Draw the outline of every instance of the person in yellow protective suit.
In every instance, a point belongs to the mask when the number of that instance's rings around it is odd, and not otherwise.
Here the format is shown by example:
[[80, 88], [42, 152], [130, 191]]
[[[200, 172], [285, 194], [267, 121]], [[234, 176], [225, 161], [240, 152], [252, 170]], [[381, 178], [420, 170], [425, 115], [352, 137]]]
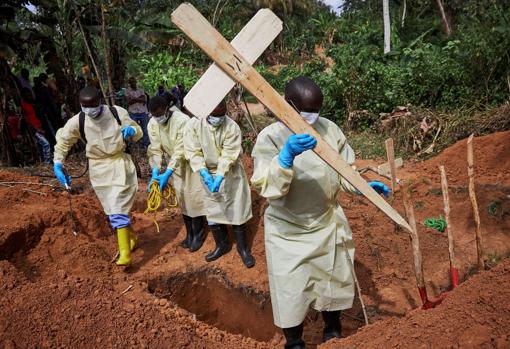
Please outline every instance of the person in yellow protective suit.
[[231, 248], [228, 238], [227, 224], [233, 225], [233, 229], [237, 239], [237, 250], [244, 264], [249, 268], [254, 266], [255, 260], [250, 251], [246, 237], [246, 230], [245, 223], [252, 217], [250, 188], [240, 157], [242, 153], [241, 141], [242, 137], [240, 127], [226, 115], [226, 104], [223, 100], [207, 118], [200, 119], [192, 118], [187, 126], [184, 137], [185, 156], [189, 161], [194, 172], [200, 172], [205, 189], [204, 202], [207, 219], [217, 247], [205, 257], [206, 261], [211, 262], [229, 252]]
[[[324, 323], [323, 342], [341, 335], [340, 318], [341, 310], [352, 307], [354, 292], [353, 280], [347, 258], [347, 252], [354, 260], [354, 248], [351, 230], [343, 211], [337, 202], [337, 194], [340, 190], [357, 193], [355, 189], [312, 151], [316, 144], [316, 139], [308, 134], [295, 135], [280, 121], [267, 127], [259, 134], [252, 153], [254, 160], [254, 173], [250, 181], [260, 194], [268, 199], [269, 205], [264, 214], [265, 244], [272, 306], [275, 325], [283, 329], [286, 340], [285, 348], [305, 348], [302, 338], [304, 318], [310, 307], [322, 312]], [[323, 102], [323, 96], [319, 87], [308, 77], [297, 77], [286, 84], [285, 98], [300, 114], [341, 156], [348, 164], [353, 164], [355, 156], [343, 133], [335, 123], [318, 115]]]
[[[190, 117], [183, 113], [174, 105], [174, 100], [155, 95], [149, 102], [149, 110], [151, 117], [148, 124], [148, 131], [150, 142], [147, 153], [149, 157], [149, 162], [152, 169], [152, 176], [149, 185], [156, 180], [159, 184], [162, 192], [169, 181], [175, 190], [187, 232], [185, 239], [181, 242], [181, 246], [193, 252], [198, 251], [204, 243], [205, 237], [205, 212], [203, 204], [204, 189], [202, 185], [199, 173], [193, 173], [189, 164], [184, 157], [183, 133]], [[167, 154], [169, 158], [167, 167], [164, 172], [160, 174], [163, 154]]]
[[89, 172], [91, 184], [107, 215], [111, 225], [117, 232], [119, 248], [119, 257], [116, 265], [128, 265], [131, 261], [131, 251], [135, 248], [136, 238], [128, 215], [133, 204], [138, 186], [136, 170], [130, 155], [126, 153], [127, 141], [138, 141], [142, 136], [142, 131], [136, 122], [130, 119], [126, 110], [117, 106], [111, 107], [100, 104], [100, 93], [96, 88], [89, 86], [82, 89], [79, 96], [82, 111], [68, 120], [64, 127], [57, 131], [54, 155], [54, 171], [57, 178], [64, 187], [68, 188], [70, 184], [70, 177], [65, 176], [62, 164], [71, 148], [80, 138], [86, 142], [86, 155], [89, 161]]

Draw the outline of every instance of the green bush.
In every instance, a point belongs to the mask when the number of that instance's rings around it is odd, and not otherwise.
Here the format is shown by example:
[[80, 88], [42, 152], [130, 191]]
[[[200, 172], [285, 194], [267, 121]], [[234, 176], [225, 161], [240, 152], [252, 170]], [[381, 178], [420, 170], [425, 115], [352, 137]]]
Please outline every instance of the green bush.
[[139, 53], [136, 57], [128, 62], [128, 75], [139, 76], [139, 83], [147, 93], [154, 94], [157, 90], [158, 86], [162, 83], [168, 88], [175, 86], [178, 82], [183, 82], [188, 89], [197, 81], [201, 73], [202, 68], [197, 68], [187, 60], [181, 59], [180, 55], [175, 55], [165, 52], [150, 54]]

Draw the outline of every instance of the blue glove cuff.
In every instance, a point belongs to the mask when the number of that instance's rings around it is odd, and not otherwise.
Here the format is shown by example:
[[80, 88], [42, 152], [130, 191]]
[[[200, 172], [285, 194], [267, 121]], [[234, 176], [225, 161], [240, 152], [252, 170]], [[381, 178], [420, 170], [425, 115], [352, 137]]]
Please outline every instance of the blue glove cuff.
[[285, 169], [290, 169], [293, 165], [293, 159], [291, 160], [287, 158], [286, 160], [284, 155], [283, 157], [281, 151], [278, 156], [278, 161], [281, 167]]

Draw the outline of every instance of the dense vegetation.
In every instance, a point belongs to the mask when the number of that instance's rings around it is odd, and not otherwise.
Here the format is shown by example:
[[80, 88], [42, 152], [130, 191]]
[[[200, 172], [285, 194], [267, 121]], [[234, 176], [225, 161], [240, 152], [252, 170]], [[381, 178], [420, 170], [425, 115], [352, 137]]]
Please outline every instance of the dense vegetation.
[[[364, 118], [356, 127], [362, 130], [372, 126], [378, 119], [379, 113], [392, 111], [396, 106], [410, 104], [418, 107], [431, 108], [444, 112], [466, 108], [479, 110], [502, 103], [508, 99], [510, 86], [510, 1], [451, 0], [443, 3], [451, 33], [447, 33], [436, 1], [422, 0], [390, 0], [392, 50], [383, 54], [382, 0], [349, 0], [344, 2], [341, 15], [337, 16], [325, 6], [315, 0], [218, 0], [212, 1], [196, 0], [191, 2], [230, 40], [259, 8], [269, 7], [284, 20], [284, 31], [257, 64], [257, 69], [280, 91], [288, 79], [300, 74], [310, 75], [319, 82], [326, 95], [326, 104], [321, 114], [342, 123], [351, 112], [364, 110]], [[35, 74], [45, 69], [55, 77], [72, 108], [76, 108], [76, 78], [86, 65], [94, 76], [90, 58], [85, 49], [84, 39], [89, 43], [106, 90], [108, 77], [125, 84], [129, 74], [138, 75], [142, 86], [152, 94], [161, 82], [170, 87], [180, 81], [190, 87], [210, 63], [209, 59], [188, 41], [171, 23], [169, 13], [182, 1], [166, 0], [105, 0], [101, 1], [79, 0], [33, 0], [37, 13], [30, 12], [25, 6], [28, 2], [10, 0], [0, 5], [4, 23], [0, 28], [2, 62], [9, 61], [15, 74], [22, 67], [27, 67]], [[109, 74], [106, 74], [105, 46], [108, 50]]]

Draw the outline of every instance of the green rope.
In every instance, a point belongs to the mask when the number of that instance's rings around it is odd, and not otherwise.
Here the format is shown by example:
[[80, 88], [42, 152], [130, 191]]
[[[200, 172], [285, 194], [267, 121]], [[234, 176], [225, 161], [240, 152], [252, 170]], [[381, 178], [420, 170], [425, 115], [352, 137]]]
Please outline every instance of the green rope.
[[424, 223], [423, 223], [426, 227], [435, 229], [436, 230], [440, 232], [444, 232], [447, 226], [446, 222], [442, 216], [438, 217], [440, 218], [429, 218], [425, 219]]

